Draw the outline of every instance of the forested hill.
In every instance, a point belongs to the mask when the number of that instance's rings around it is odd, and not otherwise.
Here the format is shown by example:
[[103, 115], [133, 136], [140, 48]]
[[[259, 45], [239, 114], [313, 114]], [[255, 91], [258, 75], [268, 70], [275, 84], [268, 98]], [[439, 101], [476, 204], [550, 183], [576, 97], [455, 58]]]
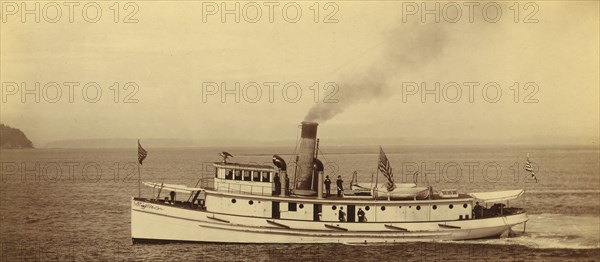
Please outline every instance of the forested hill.
[[33, 144], [26, 136], [21, 130], [2, 124], [0, 124], [0, 148], [6, 148], [10, 149], [17, 148], [33, 148]]

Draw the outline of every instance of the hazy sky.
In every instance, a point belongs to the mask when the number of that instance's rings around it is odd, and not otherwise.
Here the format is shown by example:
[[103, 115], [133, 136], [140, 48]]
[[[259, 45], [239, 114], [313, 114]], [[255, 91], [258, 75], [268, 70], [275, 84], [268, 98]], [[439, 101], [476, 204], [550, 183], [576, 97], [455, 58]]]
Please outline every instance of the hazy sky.
[[[421, 16], [421, 2], [361, 1], [334, 2], [328, 7], [322, 1], [318, 7], [312, 2], [290, 2], [286, 18], [282, 14], [284, 2], [274, 7], [273, 22], [269, 21], [269, 4], [264, 2], [240, 2], [240, 23], [235, 22], [235, 15], [225, 15], [226, 21], [221, 21], [222, 2], [152, 1], [111, 7], [112, 2], [97, 2], [103, 15], [93, 24], [95, 6], [87, 6], [87, 16], [82, 16], [83, 2], [74, 7], [73, 23], [69, 22], [69, 7], [60, 5], [62, 14], [54, 24], [56, 6], [40, 6], [40, 22], [36, 24], [34, 15], [26, 15], [23, 23], [20, 11], [3, 3], [1, 31], [1, 72], [2, 91], [1, 122], [21, 129], [38, 145], [57, 140], [96, 138], [149, 138], [267, 140], [296, 139], [298, 123], [306, 119], [320, 121], [319, 135], [323, 141], [351, 141], [355, 138], [413, 138], [424, 141], [464, 144], [489, 143], [574, 143], [599, 145], [599, 7], [596, 1], [569, 2], [545, 1], [528, 6], [503, 3], [498, 6], [502, 13], [493, 24], [495, 6], [487, 6], [488, 17], [482, 17], [484, 3], [473, 8], [473, 22], [469, 22], [469, 7], [459, 2], [461, 16], [453, 23], [456, 7], [440, 1], [440, 22], [436, 24], [434, 15]], [[11, 83], [24, 83], [27, 89], [36, 90], [35, 82], [39, 83], [39, 103], [31, 93], [22, 101], [22, 91]], [[216, 89], [210, 83], [225, 83], [227, 89], [235, 90], [222, 101], [220, 87]], [[413, 82], [433, 91], [422, 98], [424, 90], [414, 89]], [[263, 13], [257, 23], [248, 22], [255, 17], [256, 7]], [[293, 20], [298, 5], [303, 12], [295, 23], [284, 20]], [[136, 23], [122, 23], [133, 10]], [[57, 98], [52, 82], [58, 83], [63, 95]], [[96, 87], [103, 92], [96, 103], [84, 100], [94, 100]], [[235, 102], [236, 82], [240, 84], [240, 102]], [[75, 82], [71, 103], [67, 82]], [[87, 98], [82, 95], [84, 85], [95, 82], [99, 86], [87, 85]], [[262, 91], [262, 97], [256, 97], [254, 81]], [[138, 91], [125, 102], [135, 85], [139, 87]], [[228, 0], [226, 7], [232, 9], [236, 3]], [[315, 90], [320, 90], [317, 97], [321, 104], [315, 104]], [[297, 87], [303, 93], [295, 100]], [[435, 2], [427, 1], [428, 7], [433, 9]], [[457, 85], [463, 94], [457, 96]], [[496, 89], [503, 91], [497, 98]]]

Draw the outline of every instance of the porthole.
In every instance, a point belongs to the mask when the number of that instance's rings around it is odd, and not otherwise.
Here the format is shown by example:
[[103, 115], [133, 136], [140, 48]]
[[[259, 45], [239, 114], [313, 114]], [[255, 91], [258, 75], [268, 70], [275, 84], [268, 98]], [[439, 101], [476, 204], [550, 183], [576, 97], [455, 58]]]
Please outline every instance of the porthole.
[[249, 202], [249, 205], [253, 205], [254, 201], [253, 203], [253, 200], [249, 200], [248, 204]]
[[402, 206], [399, 206], [399, 208], [402, 208]]
[[369, 205], [368, 207], [367, 205], [365, 208], [366, 211], [369, 211], [370, 209]]
[[386, 207], [385, 206], [381, 206], [381, 210], [384, 211], [385, 211]]
[[332, 210], [336, 210], [338, 208], [335, 206], [336, 205], [332, 206]]
[[449, 209], [453, 209], [453, 204], [450, 204], [449, 207]]
[[416, 209], [419, 210], [422, 208], [419, 206], [417, 206]]
[[463, 208], [467, 208], [469, 206], [466, 204], [467, 203], [463, 204]]
[[299, 208], [302, 209], [304, 208], [304, 205], [303, 204], [299, 204]]
[[232, 199], [231, 201], [232, 203], [236, 203], [236, 199]]
[[432, 207], [435, 211], [437, 209], [437, 205], [433, 205]]

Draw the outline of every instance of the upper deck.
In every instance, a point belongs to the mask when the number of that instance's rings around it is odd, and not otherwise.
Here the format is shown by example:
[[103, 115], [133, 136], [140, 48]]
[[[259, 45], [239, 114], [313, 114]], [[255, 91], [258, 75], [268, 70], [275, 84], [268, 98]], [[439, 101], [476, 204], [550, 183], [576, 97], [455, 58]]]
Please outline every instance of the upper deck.
[[215, 162], [213, 165], [215, 168], [215, 172], [212, 185], [207, 181], [203, 180], [203, 187], [217, 191], [222, 192], [249, 194], [266, 196], [271, 195], [274, 189], [274, 181], [279, 174], [274, 167], [267, 165], [232, 163]]

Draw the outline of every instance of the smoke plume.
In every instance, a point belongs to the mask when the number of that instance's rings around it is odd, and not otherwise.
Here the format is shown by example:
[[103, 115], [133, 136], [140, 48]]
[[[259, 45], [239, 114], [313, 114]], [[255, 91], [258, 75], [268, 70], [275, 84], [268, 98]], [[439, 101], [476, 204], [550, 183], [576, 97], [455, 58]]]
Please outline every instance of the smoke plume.
[[320, 103], [313, 106], [306, 116], [304, 121], [319, 122], [324, 122], [343, 112], [349, 107], [356, 104], [387, 97], [393, 94], [395, 90], [400, 90], [400, 87], [395, 87], [390, 84], [391, 79], [402, 78], [404, 73], [421, 69], [425, 66], [436, 61], [443, 49], [445, 40], [445, 32], [441, 30], [439, 25], [424, 24], [414, 25], [404, 24], [388, 32], [382, 45], [385, 56], [371, 65], [367, 71], [346, 75], [343, 81], [338, 82], [339, 90], [336, 96], [338, 103]]

